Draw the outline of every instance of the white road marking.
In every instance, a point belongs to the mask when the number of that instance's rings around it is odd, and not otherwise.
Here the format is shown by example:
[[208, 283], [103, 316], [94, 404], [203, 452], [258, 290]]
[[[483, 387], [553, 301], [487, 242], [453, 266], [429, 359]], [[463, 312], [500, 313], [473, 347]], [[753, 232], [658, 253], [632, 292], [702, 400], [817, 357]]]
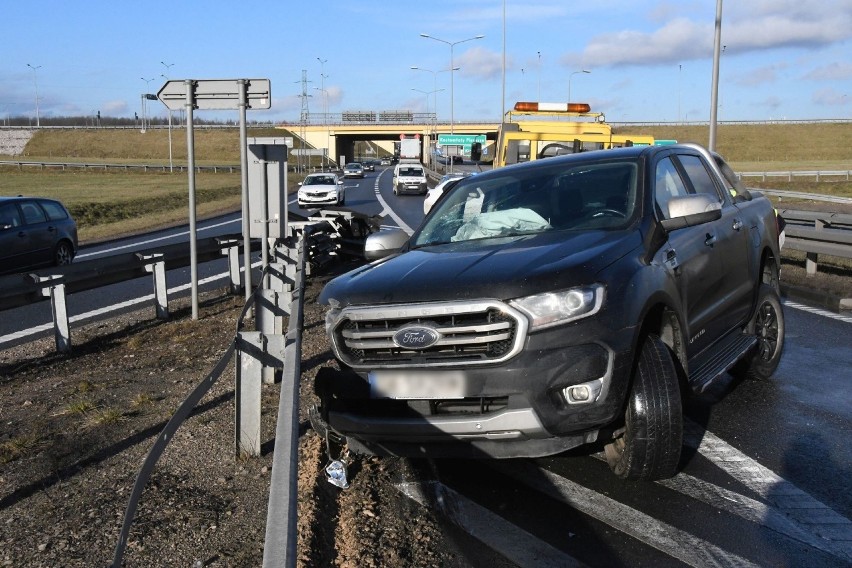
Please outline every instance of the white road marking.
[[[96, 309], [85, 313], [69, 317], [69, 324], [76, 323], [131, 307], [135, 307], [146, 302], [154, 302], [154, 297], [153, 293], [143, 296], [127, 300], [126, 301]], [[52, 322], [10, 334], [0, 336], [0, 348], [6, 343], [26, 338], [51, 330], [55, 327]], [[199, 286], [224, 279], [229, 278], [229, 273], [226, 272], [210, 276], [199, 281]], [[170, 288], [167, 293], [172, 294], [190, 289], [191, 285], [190, 282], [176, 287]], [[259, 262], [252, 266], [260, 266]]]
[[719, 547], [599, 493], [546, 470], [537, 470], [530, 464], [524, 465], [498, 460], [496, 464], [490, 464], [493, 468], [602, 522], [617, 530], [693, 567], [739, 567], [758, 566], [747, 559], [724, 550]]
[[808, 306], [791, 301], [784, 301], [783, 305], [788, 307], [822, 316], [849, 323], [852, 323], [852, 316], [846, 316], [822, 309]]
[[374, 191], [377, 199], [383, 209], [379, 214], [380, 216], [389, 215], [397, 224], [399, 228], [400, 228], [410, 235], [414, 232], [412, 228], [405, 223], [389, 206], [382, 196], [379, 189], [379, 182], [381, 178], [388, 170], [384, 170], [376, 179], [374, 183]]
[[832, 549], [848, 560], [852, 560], [852, 522], [737, 449], [731, 446], [710, 432], [704, 430], [694, 422], [687, 420], [684, 425], [684, 443], [692, 447], [738, 481], [753, 491], [781, 512], [794, 520], [804, 529], [829, 542]]
[[[105, 253], [113, 252], [130, 248], [134, 248], [142, 245], [146, 245], [172, 239], [178, 236], [189, 235], [189, 230], [175, 233], [169, 235], [150, 239], [143, 241], [135, 241], [130, 244], [112, 247], [108, 249], [94, 252], [78, 254], [75, 258], [78, 259], [93, 256], [99, 256]], [[237, 223], [241, 223], [241, 218], [227, 221], [211, 225], [198, 229], [198, 233], [231, 224]]]
[[411, 499], [428, 508], [435, 508], [468, 533], [519, 566], [533, 566], [537, 568], [559, 568], [584, 567], [584, 564], [504, 519], [486, 508], [479, 505], [438, 481], [422, 483], [403, 482], [396, 485], [397, 489]]

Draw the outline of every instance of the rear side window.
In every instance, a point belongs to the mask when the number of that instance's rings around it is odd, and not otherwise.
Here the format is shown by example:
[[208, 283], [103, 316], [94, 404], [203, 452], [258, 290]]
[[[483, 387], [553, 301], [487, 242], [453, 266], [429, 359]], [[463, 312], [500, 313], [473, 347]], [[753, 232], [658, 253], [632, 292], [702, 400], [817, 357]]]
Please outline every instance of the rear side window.
[[692, 183], [696, 193], [704, 193], [710, 195], [717, 201], [721, 201], [719, 193], [716, 185], [713, 181], [703, 162], [699, 157], [691, 155], [679, 155], [678, 158]]
[[29, 201], [27, 202], [22, 202], [20, 205], [24, 218], [25, 224], [33, 224], [42, 223], [47, 221], [44, 211], [40, 208], [36, 202]]
[[46, 213], [49, 220], [63, 220], [68, 218], [68, 214], [64, 207], [57, 202], [49, 201], [39, 201], [40, 204]]

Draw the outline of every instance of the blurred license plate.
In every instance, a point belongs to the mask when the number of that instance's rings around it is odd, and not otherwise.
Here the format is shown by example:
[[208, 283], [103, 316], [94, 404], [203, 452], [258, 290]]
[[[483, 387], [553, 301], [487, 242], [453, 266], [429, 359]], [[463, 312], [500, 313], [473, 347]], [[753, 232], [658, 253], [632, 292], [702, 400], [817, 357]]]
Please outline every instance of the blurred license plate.
[[457, 399], [464, 398], [465, 384], [463, 373], [451, 371], [437, 373], [433, 372], [405, 372], [384, 371], [369, 373], [368, 377], [371, 388], [371, 398], [411, 399]]

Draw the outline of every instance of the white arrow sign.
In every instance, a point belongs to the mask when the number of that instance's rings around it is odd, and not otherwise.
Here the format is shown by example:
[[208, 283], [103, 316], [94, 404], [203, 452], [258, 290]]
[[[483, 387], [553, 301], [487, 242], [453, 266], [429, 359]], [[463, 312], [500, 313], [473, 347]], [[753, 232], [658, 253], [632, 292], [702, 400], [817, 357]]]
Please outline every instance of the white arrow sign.
[[[157, 98], [171, 110], [180, 110], [186, 105], [188, 92], [194, 108], [202, 110], [219, 110], [238, 109], [240, 100], [240, 80], [232, 79], [230, 80], [170, 80], [166, 82], [157, 94]], [[266, 79], [245, 79], [247, 109], [268, 109], [271, 105], [271, 98], [270, 81]]]

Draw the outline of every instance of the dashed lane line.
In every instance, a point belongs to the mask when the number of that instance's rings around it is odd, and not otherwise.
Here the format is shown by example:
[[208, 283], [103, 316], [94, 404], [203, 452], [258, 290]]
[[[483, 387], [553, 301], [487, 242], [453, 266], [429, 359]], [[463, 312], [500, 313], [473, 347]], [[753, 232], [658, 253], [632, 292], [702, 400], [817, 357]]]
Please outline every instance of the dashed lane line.
[[783, 305], [788, 307], [826, 317], [848, 323], [852, 323], [852, 316], [846, 316], [822, 309], [808, 306], [787, 300], [782, 303]]
[[[100, 308], [81, 314], [69, 317], [69, 324], [77, 323], [125, 309], [138, 306], [147, 302], [153, 302], [154, 298], [153, 293], [122, 302]], [[52, 322], [33, 327], [10, 334], [0, 336], [0, 347], [7, 343], [31, 337], [51, 330], [55, 327]], [[198, 285], [203, 285], [230, 277], [228, 273], [221, 273], [200, 280]], [[167, 290], [169, 295], [190, 289], [191, 284], [187, 283]], [[260, 266], [259, 262], [253, 266]]]

